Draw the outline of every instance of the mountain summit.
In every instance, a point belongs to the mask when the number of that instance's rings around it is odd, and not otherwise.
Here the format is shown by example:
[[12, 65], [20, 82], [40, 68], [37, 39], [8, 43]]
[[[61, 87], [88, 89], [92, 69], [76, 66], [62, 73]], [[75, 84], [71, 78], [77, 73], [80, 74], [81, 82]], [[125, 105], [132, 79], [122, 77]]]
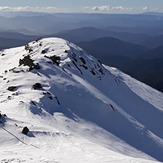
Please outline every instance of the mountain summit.
[[24, 46], [5, 50], [0, 52], [0, 114], [0, 157], [1, 162], [63, 162], [110, 162], [155, 162], [155, 160], [163, 161], [163, 132], [162, 128], [163, 120], [163, 94], [140, 82], [124, 74], [118, 70], [107, 66], [88, 54], [82, 49], [67, 41], [59, 38], [45, 38], [31, 42]]

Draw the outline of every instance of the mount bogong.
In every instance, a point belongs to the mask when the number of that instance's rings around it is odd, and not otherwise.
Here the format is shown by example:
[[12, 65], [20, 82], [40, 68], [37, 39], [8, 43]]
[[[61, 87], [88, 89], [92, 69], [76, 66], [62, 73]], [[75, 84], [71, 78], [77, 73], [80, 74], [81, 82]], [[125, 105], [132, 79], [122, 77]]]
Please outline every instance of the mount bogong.
[[[137, 163], [142, 162], [147, 163], [152, 162], [163, 161], [163, 94], [121, 72], [115, 68], [104, 65], [99, 61], [85, 52], [84, 50], [65, 40], [58, 38], [44, 38], [31, 42], [24, 46], [15, 48], [2, 50], [0, 53], [0, 107], [1, 114], [0, 121], [0, 158], [1, 162], [54, 162], [62, 162], [81, 162], [96, 163], [103, 162], [122, 162], [126, 163], [131, 162]], [[27, 135], [22, 134], [22, 129], [26, 126], [30, 129]]]

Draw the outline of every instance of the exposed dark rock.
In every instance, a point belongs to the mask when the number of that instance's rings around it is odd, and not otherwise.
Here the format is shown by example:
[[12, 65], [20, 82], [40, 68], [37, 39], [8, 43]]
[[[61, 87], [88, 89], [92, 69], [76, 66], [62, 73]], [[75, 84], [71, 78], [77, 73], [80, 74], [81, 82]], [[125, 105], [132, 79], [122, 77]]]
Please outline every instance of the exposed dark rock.
[[11, 72], [16, 73], [25, 72], [22, 70], [18, 69], [15, 67], [9, 70]]
[[43, 88], [41, 87], [43, 86], [39, 83], [36, 83], [31, 87], [35, 90]]
[[6, 120], [7, 115], [6, 114], [2, 114], [0, 111], [0, 123], [4, 123]]
[[33, 69], [40, 69], [40, 65], [37, 63], [38, 64], [34, 64], [34, 61], [30, 58], [29, 54], [28, 56], [26, 56], [22, 59], [19, 60], [19, 66], [24, 65], [25, 66], [29, 66], [29, 71], [31, 71]]
[[47, 51], [43, 50], [42, 49], [41, 54], [45, 54], [46, 52]]
[[26, 56], [22, 59], [19, 60], [19, 66], [24, 65], [25, 66], [29, 66], [30, 68], [34, 68], [35, 64], [33, 63], [34, 61], [30, 58], [29, 54], [28, 56]]
[[57, 100], [58, 105], [60, 105], [60, 101], [59, 100], [55, 95], [55, 99]]
[[93, 68], [90, 72], [94, 75], [96, 75], [96, 72], [95, 74], [94, 70]]
[[25, 50], [29, 50], [29, 45], [27, 45], [29, 44], [25, 45]]
[[25, 46], [25, 50], [28, 50], [29, 52], [29, 53], [33, 51], [32, 48], [32, 46], [31, 48], [28, 44], [26, 45]]
[[7, 115], [6, 114], [2, 114], [0, 111], [0, 118], [7, 117]]
[[50, 59], [54, 62], [53, 63], [59, 66], [61, 58], [57, 56], [53, 55], [55, 56], [49, 56], [51, 57], [45, 56], [45, 57]]
[[17, 87], [15, 86], [11, 86], [6, 89], [10, 91], [15, 91]]
[[53, 97], [52, 96], [48, 96], [49, 98], [49, 99], [53, 100]]
[[34, 65], [34, 69], [40, 69], [41, 68], [39, 64], [38, 63]]
[[47, 92], [43, 92], [43, 95], [47, 95], [49, 99], [53, 100], [53, 98], [51, 94], [52, 93]]
[[47, 63], [52, 64], [54, 62], [48, 61], [47, 62]]
[[102, 68], [100, 68], [99, 71], [103, 76], [105, 74]]
[[74, 57], [71, 58], [76, 62], [77, 62], [77, 59]]
[[36, 74], [39, 76], [41, 76], [41, 74], [39, 73]]
[[22, 131], [23, 135], [24, 133], [26, 136], [29, 131], [28, 127], [24, 127]]
[[14, 96], [18, 96], [19, 95], [18, 92], [15, 92], [11, 94]]
[[67, 64], [68, 67], [71, 67], [70, 64]]
[[112, 105], [111, 103], [110, 106], [112, 109], [113, 110], [115, 110], [113, 106]]
[[41, 54], [43, 54], [48, 53], [49, 49], [50, 48], [47, 48], [43, 50], [42, 49]]
[[71, 62], [75, 65], [75, 66], [80, 72], [83, 76], [83, 74], [82, 71], [80, 69], [74, 61]]
[[56, 99], [56, 100], [59, 106], [60, 104], [60, 102], [58, 98], [50, 93], [51, 92], [43, 92], [44, 95], [47, 95], [50, 100]]
[[71, 56], [72, 59], [76, 62], [77, 62], [76, 54], [74, 52]]
[[83, 57], [79, 57], [79, 58], [83, 64], [86, 64], [86, 62]]
[[30, 47], [29, 52], [29, 53], [33, 51]]
[[87, 69], [89, 68], [85, 65], [81, 65], [86, 69]]
[[36, 106], [35, 102], [33, 101], [31, 101], [32, 104]]
[[7, 99], [10, 100], [13, 98], [10, 96], [8, 96]]

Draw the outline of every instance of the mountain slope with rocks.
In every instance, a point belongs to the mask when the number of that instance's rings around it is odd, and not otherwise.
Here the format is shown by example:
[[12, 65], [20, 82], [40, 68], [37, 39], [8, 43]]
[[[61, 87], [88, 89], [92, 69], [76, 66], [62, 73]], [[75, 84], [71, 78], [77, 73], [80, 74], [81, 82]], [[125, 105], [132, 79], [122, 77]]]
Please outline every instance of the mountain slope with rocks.
[[24, 46], [0, 51], [0, 112], [0, 157], [1, 162], [77, 162], [105, 162], [150, 162], [163, 161], [163, 132], [162, 128], [163, 120], [163, 94], [113, 68], [104, 65], [99, 61], [85, 52], [84, 50], [65, 40], [57, 38], [45, 38], [31, 42]]

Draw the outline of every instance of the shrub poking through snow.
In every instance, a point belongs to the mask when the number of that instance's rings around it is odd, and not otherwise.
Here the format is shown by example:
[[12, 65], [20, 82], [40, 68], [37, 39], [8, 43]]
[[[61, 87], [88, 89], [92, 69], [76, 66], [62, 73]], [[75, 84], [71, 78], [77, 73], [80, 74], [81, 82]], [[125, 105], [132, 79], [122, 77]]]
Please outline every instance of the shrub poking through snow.
[[28, 127], [24, 127], [22, 131], [23, 135], [24, 133], [26, 136], [29, 131]]

